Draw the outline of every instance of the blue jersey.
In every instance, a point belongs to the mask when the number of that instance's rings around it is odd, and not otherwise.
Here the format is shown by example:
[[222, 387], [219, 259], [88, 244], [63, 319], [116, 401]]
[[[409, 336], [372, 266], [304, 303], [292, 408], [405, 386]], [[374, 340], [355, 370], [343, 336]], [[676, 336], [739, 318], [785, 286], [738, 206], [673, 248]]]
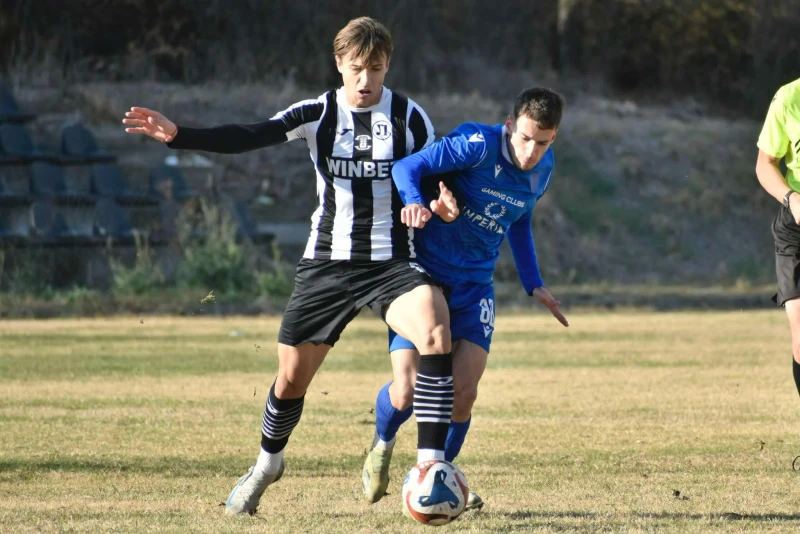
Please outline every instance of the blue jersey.
[[495, 265], [503, 239], [507, 234], [522, 284], [528, 294], [544, 285], [538, 267], [531, 228], [533, 207], [549, 187], [554, 165], [553, 149], [549, 148], [531, 171], [518, 170], [508, 152], [508, 134], [502, 124], [493, 126], [467, 122], [432, 145], [396, 163], [391, 173], [404, 204], [424, 203], [420, 183], [425, 177], [455, 171], [457, 189], [461, 212], [455, 221], [449, 224], [434, 216], [421, 230], [415, 230], [414, 244], [418, 262], [438, 280], [449, 285], [465, 282], [484, 284], [492, 283]]

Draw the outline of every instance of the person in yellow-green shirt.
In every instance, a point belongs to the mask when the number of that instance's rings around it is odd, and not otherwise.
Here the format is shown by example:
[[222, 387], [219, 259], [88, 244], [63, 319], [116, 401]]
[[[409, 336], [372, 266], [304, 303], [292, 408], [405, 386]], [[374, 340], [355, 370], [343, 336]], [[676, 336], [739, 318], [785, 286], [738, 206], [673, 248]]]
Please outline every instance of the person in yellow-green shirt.
[[[778, 305], [785, 307], [791, 328], [794, 380], [800, 394], [800, 78], [778, 89], [771, 103], [757, 144], [759, 151], [756, 168], [756, 174], [763, 188], [781, 204], [772, 226], [775, 247], [778, 290], [775, 300]], [[781, 171], [780, 164], [782, 158], [787, 169], [785, 178]]]

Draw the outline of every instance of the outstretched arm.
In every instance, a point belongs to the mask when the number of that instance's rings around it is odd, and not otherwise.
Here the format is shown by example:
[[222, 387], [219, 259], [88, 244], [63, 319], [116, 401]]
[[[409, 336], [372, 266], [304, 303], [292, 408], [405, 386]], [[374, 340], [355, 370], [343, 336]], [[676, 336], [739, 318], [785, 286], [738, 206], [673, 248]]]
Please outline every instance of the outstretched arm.
[[569, 326], [568, 321], [559, 309], [560, 302], [556, 300], [544, 286], [537, 260], [531, 226], [532, 218], [532, 210], [528, 210], [520, 219], [511, 224], [507, 233], [509, 242], [521, 282], [527, 293], [532, 296], [549, 309], [554, 317], [564, 326]]
[[279, 144], [293, 139], [305, 137], [305, 125], [320, 118], [324, 106], [321, 102], [309, 100], [301, 102], [280, 113], [268, 121], [250, 124], [231, 124], [208, 128], [191, 128], [177, 125], [156, 111], [139, 107], [132, 107], [122, 122], [130, 127], [125, 129], [128, 133], [145, 134], [159, 141], [167, 143], [170, 148], [201, 150], [220, 153], [239, 153]]

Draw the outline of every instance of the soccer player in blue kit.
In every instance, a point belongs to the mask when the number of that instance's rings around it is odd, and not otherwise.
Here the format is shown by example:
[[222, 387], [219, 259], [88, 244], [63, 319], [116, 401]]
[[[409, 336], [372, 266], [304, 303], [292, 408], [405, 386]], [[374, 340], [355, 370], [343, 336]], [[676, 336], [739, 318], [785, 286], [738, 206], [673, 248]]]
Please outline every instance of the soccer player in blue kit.
[[[494, 327], [495, 309], [493, 274], [502, 241], [507, 234], [521, 282], [526, 292], [547, 307], [558, 321], [568, 327], [568, 322], [559, 309], [559, 303], [544, 286], [537, 262], [531, 226], [533, 207], [549, 187], [554, 167], [552, 144], [556, 137], [564, 106], [564, 97], [548, 89], [531, 87], [517, 96], [513, 112], [504, 123], [492, 126], [474, 123], [462, 124], [446, 137], [395, 164], [391, 173], [406, 208], [402, 221], [409, 226], [422, 229], [415, 232], [414, 244], [419, 265], [448, 289], [452, 339], [454, 397], [451, 422], [446, 442], [445, 459], [451, 463], [459, 453], [470, 425], [472, 407], [477, 397], [477, 388], [486, 366]], [[425, 389], [443, 387], [432, 383], [414, 390], [419, 354], [412, 343], [390, 330], [389, 339], [394, 378], [379, 391], [376, 404], [376, 433], [361, 476], [364, 494], [368, 502], [377, 502], [385, 494], [389, 480], [389, 467], [397, 430], [412, 414], [412, 403], [417, 406], [417, 418], [424, 415]], [[437, 183], [446, 192], [442, 175], [449, 175], [459, 204], [459, 211], [435, 210], [435, 199], [430, 210], [425, 206], [427, 187]], [[483, 500], [471, 491], [466, 509], [481, 508]], [[431, 210], [441, 215], [432, 218]]]

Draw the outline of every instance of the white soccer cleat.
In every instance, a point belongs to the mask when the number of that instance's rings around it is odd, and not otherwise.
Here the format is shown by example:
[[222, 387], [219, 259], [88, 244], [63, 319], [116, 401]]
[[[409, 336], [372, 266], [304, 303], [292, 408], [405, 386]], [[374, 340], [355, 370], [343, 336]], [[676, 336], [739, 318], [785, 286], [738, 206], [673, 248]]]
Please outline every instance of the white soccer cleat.
[[225, 515], [252, 515], [255, 513], [261, 497], [268, 486], [278, 481], [283, 475], [285, 468], [283, 460], [277, 472], [267, 475], [255, 472], [255, 466], [251, 466], [247, 473], [239, 479], [236, 485], [231, 492], [225, 504]]
[[470, 491], [468, 497], [467, 502], [465, 506], [464, 511], [476, 510], [480, 510], [484, 506], [484, 502], [482, 498], [474, 492]]

